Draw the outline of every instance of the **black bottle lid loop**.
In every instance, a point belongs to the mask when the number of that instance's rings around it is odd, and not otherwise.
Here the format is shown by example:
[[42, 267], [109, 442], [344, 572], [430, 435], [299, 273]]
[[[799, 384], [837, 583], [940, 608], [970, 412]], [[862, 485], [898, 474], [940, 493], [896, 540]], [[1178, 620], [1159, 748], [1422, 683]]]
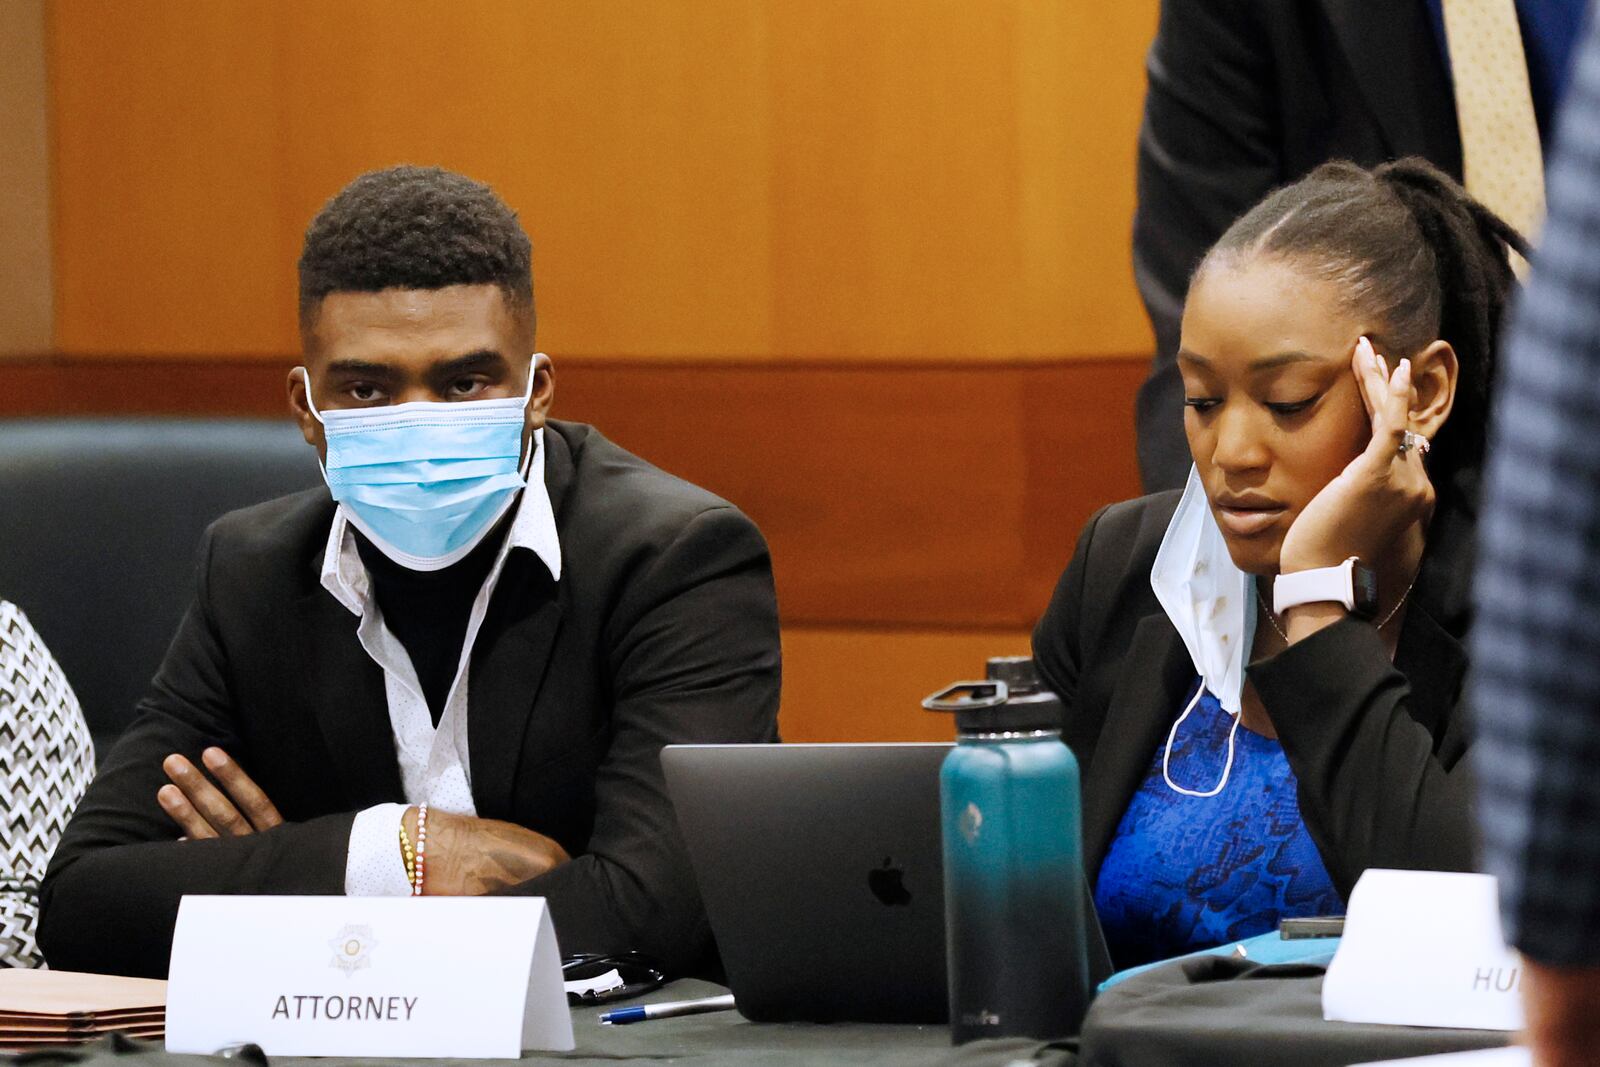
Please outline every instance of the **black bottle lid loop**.
[[1040, 689], [1031, 661], [1020, 657], [990, 659], [989, 673], [993, 676], [985, 680], [957, 682], [925, 698], [921, 705], [929, 711], [955, 713], [958, 734], [977, 737], [1061, 730], [1062, 704], [1053, 693]]
[[960, 712], [993, 708], [1005, 704], [1009, 697], [1008, 685], [1002, 681], [959, 681], [929, 696], [922, 701], [922, 705], [926, 710], [942, 712]]

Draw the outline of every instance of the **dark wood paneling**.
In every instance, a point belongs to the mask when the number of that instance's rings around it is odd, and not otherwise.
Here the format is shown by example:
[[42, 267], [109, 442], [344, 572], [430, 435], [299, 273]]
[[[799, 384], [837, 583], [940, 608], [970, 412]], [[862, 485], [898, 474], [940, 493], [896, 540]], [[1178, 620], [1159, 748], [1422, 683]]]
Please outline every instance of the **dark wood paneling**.
[[[595, 424], [625, 447], [736, 502], [758, 522], [771, 542], [785, 621], [814, 626], [901, 626], [949, 630], [1026, 628], [1042, 608], [1084, 521], [1095, 508], [1137, 492], [1132, 429], [1132, 400], [1145, 365], [1130, 359], [952, 366], [873, 362], [801, 366], [576, 359], [558, 365], [556, 415]], [[173, 413], [283, 416], [288, 362], [109, 359], [0, 362], [0, 415]]]

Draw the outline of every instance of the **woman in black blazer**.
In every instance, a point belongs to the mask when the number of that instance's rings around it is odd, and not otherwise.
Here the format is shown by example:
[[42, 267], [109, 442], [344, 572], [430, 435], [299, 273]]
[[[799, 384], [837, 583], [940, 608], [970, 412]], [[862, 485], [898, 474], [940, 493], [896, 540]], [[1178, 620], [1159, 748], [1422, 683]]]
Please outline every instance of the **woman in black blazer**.
[[[1177, 491], [1106, 507], [1089, 522], [1033, 639], [1039, 671], [1067, 706], [1063, 735], [1083, 765], [1085, 860], [1114, 958], [1121, 967], [1269, 931], [1285, 916], [1338, 913], [1357, 878], [1368, 866], [1467, 870], [1473, 865], [1466, 754], [1470, 741], [1461, 702], [1476, 487], [1499, 321], [1514, 283], [1507, 251], [1523, 241], [1430, 164], [1410, 159], [1371, 170], [1336, 162], [1273, 194], [1235, 223], [1197, 269], [1184, 312], [1179, 360], [1186, 390], [1185, 428], [1196, 467], [1180, 521]], [[1318, 571], [1307, 600], [1274, 612], [1274, 578]], [[1337, 586], [1355, 605], [1324, 598]], [[1375, 604], [1358, 594], [1375, 581]]]

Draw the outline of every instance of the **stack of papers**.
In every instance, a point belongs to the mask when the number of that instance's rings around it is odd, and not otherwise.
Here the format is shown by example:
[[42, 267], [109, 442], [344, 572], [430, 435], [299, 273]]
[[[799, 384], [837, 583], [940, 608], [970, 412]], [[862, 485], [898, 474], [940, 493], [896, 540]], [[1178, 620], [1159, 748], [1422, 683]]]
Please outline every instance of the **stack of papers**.
[[137, 1038], [162, 1038], [165, 1030], [166, 981], [18, 968], [0, 970], [0, 1050], [17, 1051], [87, 1041], [116, 1030]]

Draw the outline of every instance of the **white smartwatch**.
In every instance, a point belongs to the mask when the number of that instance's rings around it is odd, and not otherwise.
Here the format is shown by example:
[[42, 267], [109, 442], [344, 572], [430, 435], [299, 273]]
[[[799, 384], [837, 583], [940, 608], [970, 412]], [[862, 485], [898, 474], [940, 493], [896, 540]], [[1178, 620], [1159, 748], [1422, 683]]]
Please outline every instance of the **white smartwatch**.
[[1377, 609], [1377, 584], [1375, 572], [1357, 557], [1352, 556], [1338, 566], [1314, 569], [1278, 575], [1273, 584], [1273, 612], [1280, 616], [1290, 608], [1307, 603], [1334, 602], [1342, 604], [1346, 610], [1362, 618], [1372, 618]]

